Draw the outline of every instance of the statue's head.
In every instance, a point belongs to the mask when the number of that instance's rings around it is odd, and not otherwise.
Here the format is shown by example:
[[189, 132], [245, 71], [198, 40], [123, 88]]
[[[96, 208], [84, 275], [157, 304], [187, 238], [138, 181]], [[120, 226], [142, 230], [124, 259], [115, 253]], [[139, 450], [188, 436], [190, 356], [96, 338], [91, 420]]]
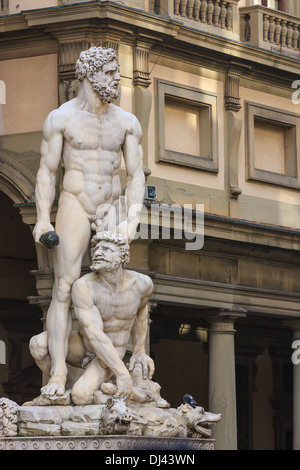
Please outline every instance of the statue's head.
[[101, 232], [97, 232], [92, 238], [91, 243], [91, 250], [92, 264], [90, 268], [93, 272], [104, 271], [113, 271], [121, 266], [123, 267], [130, 261], [130, 253], [129, 246], [125, 237], [117, 233], [109, 231], [105, 231]]
[[115, 50], [111, 48], [105, 49], [107, 48], [93, 46], [88, 50], [81, 52], [80, 56], [76, 63], [76, 69], [75, 74], [81, 83], [85, 78], [89, 80], [95, 92], [97, 92], [103, 102], [108, 103], [115, 101], [119, 96], [118, 87], [120, 79], [117, 56]]

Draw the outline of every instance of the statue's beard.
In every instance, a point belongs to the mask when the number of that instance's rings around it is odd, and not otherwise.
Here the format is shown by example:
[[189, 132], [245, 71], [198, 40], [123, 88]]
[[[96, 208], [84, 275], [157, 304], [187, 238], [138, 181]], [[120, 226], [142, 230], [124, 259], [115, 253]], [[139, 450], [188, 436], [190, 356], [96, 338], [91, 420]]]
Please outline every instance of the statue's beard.
[[121, 261], [119, 260], [112, 263], [111, 261], [107, 261], [104, 259], [94, 259], [92, 260], [92, 264], [90, 267], [91, 271], [96, 272], [101, 272], [105, 271], [106, 272], [115, 271], [121, 265]]
[[96, 91], [100, 97], [101, 101], [105, 103], [110, 103], [114, 101], [119, 97], [119, 93], [117, 88], [118, 84], [116, 81], [116, 86], [102, 85], [100, 81], [95, 80], [92, 83], [93, 90]]

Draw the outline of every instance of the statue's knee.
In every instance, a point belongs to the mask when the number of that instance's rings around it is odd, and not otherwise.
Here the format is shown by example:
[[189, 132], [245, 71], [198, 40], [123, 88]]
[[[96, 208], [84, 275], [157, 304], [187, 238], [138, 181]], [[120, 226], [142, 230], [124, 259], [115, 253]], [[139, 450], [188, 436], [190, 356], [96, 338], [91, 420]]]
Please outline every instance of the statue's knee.
[[93, 401], [93, 393], [85, 386], [79, 382], [76, 382], [73, 387], [72, 390], [71, 394], [72, 396], [72, 400], [75, 405], [84, 405], [91, 404]]
[[48, 352], [47, 343], [47, 339], [44, 333], [34, 336], [30, 339], [29, 346], [30, 352], [34, 359], [38, 361], [42, 360], [47, 354]]
[[57, 281], [56, 287], [54, 293], [56, 300], [62, 303], [65, 303], [69, 301], [71, 296], [71, 283], [63, 279], [61, 279]]

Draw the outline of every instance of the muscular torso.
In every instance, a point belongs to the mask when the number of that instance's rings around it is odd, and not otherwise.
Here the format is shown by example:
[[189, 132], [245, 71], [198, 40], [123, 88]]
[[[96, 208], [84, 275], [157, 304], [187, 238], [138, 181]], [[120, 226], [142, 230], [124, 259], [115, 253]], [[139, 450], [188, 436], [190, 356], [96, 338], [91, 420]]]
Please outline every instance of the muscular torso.
[[63, 183], [63, 191], [75, 196], [85, 211], [94, 215], [101, 204], [113, 204], [118, 198], [121, 191], [119, 171], [121, 163], [122, 147], [126, 132], [126, 127], [120, 116], [121, 111], [115, 105], [109, 112], [99, 115], [82, 110], [76, 109], [72, 112], [64, 130], [63, 161], [65, 172]]
[[[152, 285], [151, 280], [146, 276], [133, 272], [124, 270], [125, 275], [121, 285], [116, 293], [112, 291], [111, 287], [107, 287], [97, 280], [97, 276], [93, 273], [86, 275], [84, 279], [88, 286], [90, 292], [93, 297], [93, 302], [97, 307], [103, 323], [103, 331], [110, 339], [122, 358], [124, 354], [129, 338], [130, 333], [138, 311], [145, 306], [150, 292], [149, 285]], [[88, 339], [84, 338], [87, 349], [89, 349]]]

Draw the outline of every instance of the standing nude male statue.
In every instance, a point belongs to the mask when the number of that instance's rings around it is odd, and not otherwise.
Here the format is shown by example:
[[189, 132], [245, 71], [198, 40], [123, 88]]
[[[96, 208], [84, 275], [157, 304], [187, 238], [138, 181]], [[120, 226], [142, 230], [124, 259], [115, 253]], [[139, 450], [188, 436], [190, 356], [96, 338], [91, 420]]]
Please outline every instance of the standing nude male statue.
[[[78, 333], [73, 332], [68, 341], [67, 363], [77, 367], [82, 367], [87, 355], [91, 353], [95, 356], [88, 365], [84, 373], [75, 383], [71, 391], [73, 403], [77, 405], [82, 405], [93, 403], [94, 392], [104, 387], [104, 391], [112, 388], [115, 395], [130, 397], [133, 390], [133, 381], [130, 373], [138, 363], [142, 369], [143, 379], [151, 379], [154, 372], [154, 362], [145, 352], [145, 346], [148, 324], [148, 301], [153, 289], [152, 279], [145, 275], [134, 271], [123, 269], [129, 258], [129, 247], [125, 238], [119, 234], [108, 232], [97, 232], [92, 239], [91, 243], [92, 259], [91, 273], [85, 275], [75, 281], [72, 288], [72, 295], [74, 310], [79, 324]], [[50, 368], [49, 353], [47, 343], [47, 330], [39, 335], [32, 338], [30, 345], [32, 354], [41, 370], [49, 376]], [[130, 334], [132, 338], [133, 349], [128, 370], [123, 361]]]
[[121, 158], [124, 157], [127, 175], [126, 193], [128, 208], [127, 220], [120, 223], [116, 230], [126, 235], [129, 243], [134, 237], [138, 223], [138, 212], [142, 207], [145, 183], [141, 142], [142, 133], [140, 125], [135, 116], [114, 105], [113, 101], [118, 97], [118, 87], [120, 79], [117, 58], [114, 50], [93, 47], [86, 51], [82, 52], [76, 64], [76, 74], [81, 83], [77, 97], [65, 103], [49, 114], [44, 125], [40, 166], [37, 175], [36, 192], [37, 221], [34, 231], [35, 241], [39, 243], [42, 236], [55, 230], [50, 222], [50, 212], [55, 196], [55, 175], [62, 158], [64, 174], [56, 218], [55, 231], [59, 239], [59, 244], [53, 248], [54, 277], [55, 277], [51, 303], [47, 314], [46, 325], [49, 352], [51, 360], [50, 380], [42, 389], [42, 395], [51, 396], [64, 394], [67, 371], [65, 360], [72, 325], [69, 311], [71, 303], [71, 285], [80, 276], [82, 261], [89, 245], [91, 234], [91, 220], [98, 221], [105, 227], [114, 220], [121, 192], [120, 177]]

